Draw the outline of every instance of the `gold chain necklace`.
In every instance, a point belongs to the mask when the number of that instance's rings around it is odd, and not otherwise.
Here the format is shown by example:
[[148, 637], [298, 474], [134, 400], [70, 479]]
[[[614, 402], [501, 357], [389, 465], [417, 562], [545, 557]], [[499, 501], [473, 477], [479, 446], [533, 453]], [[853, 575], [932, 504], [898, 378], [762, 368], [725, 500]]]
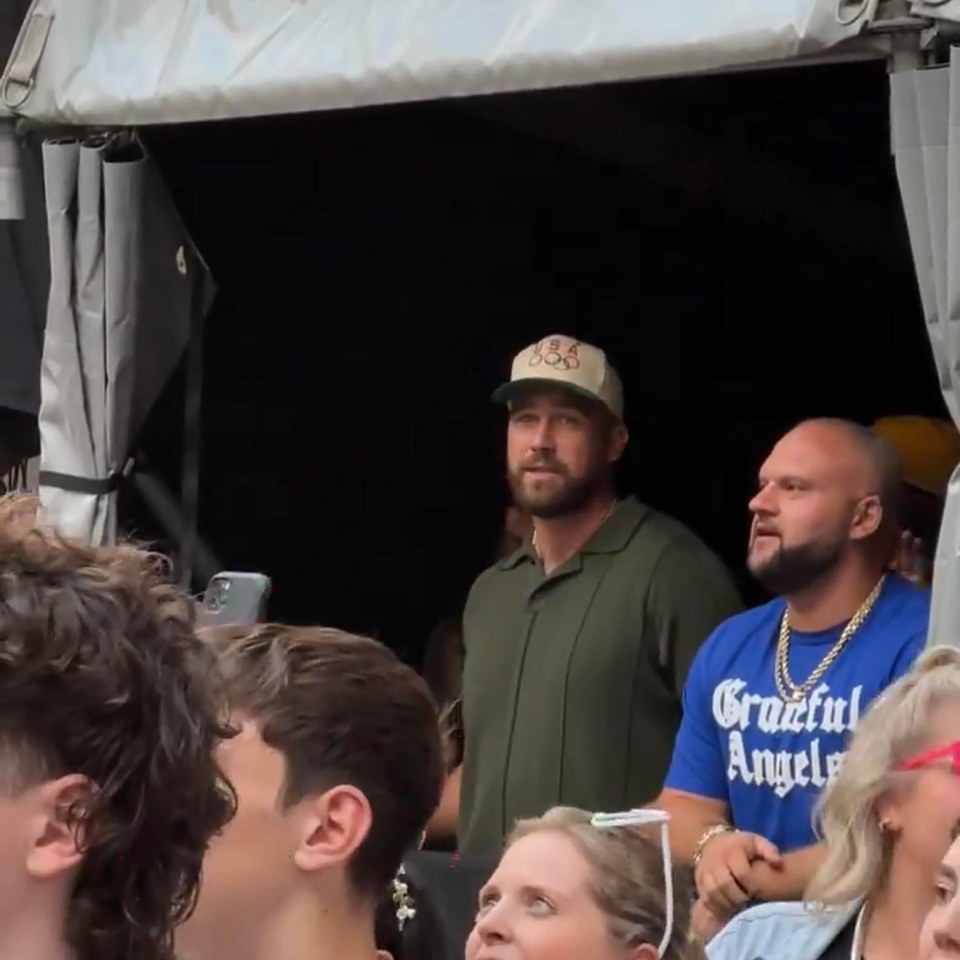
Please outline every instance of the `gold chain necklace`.
[[880, 593], [885, 580], [883, 575], [876, 585], [844, 629], [836, 642], [813, 671], [803, 683], [798, 686], [791, 678], [788, 667], [788, 660], [791, 630], [789, 616], [789, 606], [785, 610], [781, 622], [776, 652], [775, 669], [775, 679], [778, 692], [784, 702], [799, 702], [805, 699], [836, 659], [863, 623], [871, 611]]
[[[614, 499], [611, 503], [596, 529], [602, 527], [611, 516], [619, 503], [619, 499]], [[537, 540], [537, 530], [534, 528], [531, 538], [531, 545], [538, 558], [542, 561], [542, 557], [539, 550]]]

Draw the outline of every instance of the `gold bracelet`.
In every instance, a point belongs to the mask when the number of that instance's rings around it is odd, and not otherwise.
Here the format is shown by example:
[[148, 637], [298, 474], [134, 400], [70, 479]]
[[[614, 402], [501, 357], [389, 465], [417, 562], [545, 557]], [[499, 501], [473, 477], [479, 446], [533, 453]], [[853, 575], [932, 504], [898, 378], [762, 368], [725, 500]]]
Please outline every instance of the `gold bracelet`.
[[706, 845], [716, 837], [722, 834], [736, 832], [735, 828], [729, 823], [717, 823], [707, 829], [698, 840], [693, 853], [693, 864], [694, 868], [698, 867], [702, 859]]

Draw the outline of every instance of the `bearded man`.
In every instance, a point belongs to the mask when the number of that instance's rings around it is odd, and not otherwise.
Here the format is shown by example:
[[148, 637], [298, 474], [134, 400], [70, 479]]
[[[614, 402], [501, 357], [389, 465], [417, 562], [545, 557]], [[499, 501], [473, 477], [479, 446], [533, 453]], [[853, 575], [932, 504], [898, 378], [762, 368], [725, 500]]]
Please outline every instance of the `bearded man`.
[[682, 690], [692, 658], [713, 628], [741, 606], [731, 578], [716, 556], [686, 527], [629, 497], [618, 501], [612, 473], [628, 442], [620, 380], [601, 349], [565, 336], [553, 335], [525, 349], [514, 360], [511, 379], [493, 394], [508, 407], [507, 450], [508, 477], [516, 507], [533, 518], [533, 530], [517, 550], [481, 575], [473, 587], [464, 614], [463, 712], [465, 743], [459, 829], [460, 851], [495, 854], [517, 818], [537, 817], [558, 803], [594, 810], [617, 810], [653, 799], [661, 787], [680, 720]]
[[840, 765], [848, 736], [873, 699], [909, 668], [925, 644], [929, 617], [929, 595], [888, 570], [898, 544], [897, 500], [901, 484], [900, 462], [895, 450], [874, 431], [851, 422], [824, 419], [804, 422], [780, 439], [760, 470], [758, 489], [749, 506], [752, 516], [747, 565], [755, 578], [779, 598], [724, 622], [701, 649], [691, 669], [684, 695], [684, 714], [665, 788], [657, 803], [670, 811], [675, 856], [696, 866], [700, 930], [710, 932], [752, 900], [798, 900], [822, 857], [812, 826], [813, 802]]

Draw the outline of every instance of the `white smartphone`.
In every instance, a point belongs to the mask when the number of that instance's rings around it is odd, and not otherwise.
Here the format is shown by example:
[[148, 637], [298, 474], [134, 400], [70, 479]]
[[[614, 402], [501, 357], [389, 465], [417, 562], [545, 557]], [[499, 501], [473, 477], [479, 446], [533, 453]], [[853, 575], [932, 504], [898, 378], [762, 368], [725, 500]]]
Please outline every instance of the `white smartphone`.
[[267, 604], [272, 588], [272, 581], [268, 576], [258, 573], [224, 571], [213, 576], [209, 582], [200, 605], [199, 626], [228, 625], [248, 626], [265, 620]]

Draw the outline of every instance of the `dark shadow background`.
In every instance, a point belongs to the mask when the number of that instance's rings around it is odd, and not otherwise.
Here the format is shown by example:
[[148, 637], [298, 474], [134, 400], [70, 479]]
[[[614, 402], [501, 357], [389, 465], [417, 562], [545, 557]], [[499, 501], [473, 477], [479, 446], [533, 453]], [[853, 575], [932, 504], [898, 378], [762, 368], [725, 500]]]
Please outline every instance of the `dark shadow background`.
[[[800, 418], [826, 413], [868, 422], [889, 413], [944, 414], [923, 323], [889, 147], [887, 81], [883, 64], [856, 64], [686, 79], [153, 130], [147, 140], [220, 287], [206, 337], [200, 529], [228, 568], [267, 571], [275, 580], [272, 616], [370, 631], [415, 658], [432, 623], [458, 610], [473, 577], [490, 561], [506, 496], [501, 448], [504, 418], [487, 400], [518, 349], [548, 332], [568, 332], [604, 346], [623, 375], [632, 437], [622, 485], [694, 527], [741, 574], [747, 501], [759, 463], [775, 437]], [[140, 445], [174, 488], [179, 480], [183, 382], [174, 382], [150, 419]], [[144, 536], [160, 534], [134, 493], [123, 500], [127, 522]]]

